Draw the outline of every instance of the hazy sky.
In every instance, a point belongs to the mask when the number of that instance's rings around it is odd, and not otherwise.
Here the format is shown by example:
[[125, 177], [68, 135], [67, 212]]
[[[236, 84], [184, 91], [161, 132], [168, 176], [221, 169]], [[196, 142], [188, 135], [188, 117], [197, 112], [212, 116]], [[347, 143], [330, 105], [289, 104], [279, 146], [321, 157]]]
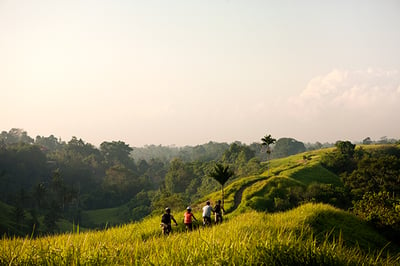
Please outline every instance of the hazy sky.
[[133, 146], [156, 144], [181, 146], [203, 144], [210, 141], [227, 142], [240, 141], [246, 143], [259, 142], [262, 137], [270, 133], [274, 138], [291, 137], [304, 142], [333, 142], [337, 140], [363, 140], [366, 136], [378, 141], [381, 137], [400, 138], [400, 1], [336, 1], [176, 0], [110, 1], [0, 0], [0, 131], [22, 127], [31, 137], [55, 135], [68, 142], [73, 135], [97, 146], [104, 141], [121, 140]]

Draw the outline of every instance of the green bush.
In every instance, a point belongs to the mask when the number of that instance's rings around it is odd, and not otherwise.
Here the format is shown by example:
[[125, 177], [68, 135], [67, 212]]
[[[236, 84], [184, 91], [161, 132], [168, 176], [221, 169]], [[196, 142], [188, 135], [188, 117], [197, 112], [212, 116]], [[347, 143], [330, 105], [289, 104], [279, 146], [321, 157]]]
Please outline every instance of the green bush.
[[400, 199], [393, 196], [391, 196], [389, 192], [378, 192], [380, 193], [366, 192], [361, 200], [356, 202], [354, 206], [354, 211], [357, 215], [371, 223], [378, 228], [386, 228], [388, 227], [400, 232]]

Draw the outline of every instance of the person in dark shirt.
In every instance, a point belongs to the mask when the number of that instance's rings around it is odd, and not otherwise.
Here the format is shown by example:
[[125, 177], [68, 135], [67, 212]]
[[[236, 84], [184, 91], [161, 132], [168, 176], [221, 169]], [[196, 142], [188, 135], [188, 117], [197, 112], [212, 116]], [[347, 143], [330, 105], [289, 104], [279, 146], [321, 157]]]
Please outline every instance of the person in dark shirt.
[[172, 229], [171, 222], [174, 221], [175, 225], [178, 225], [175, 219], [171, 213], [171, 210], [168, 206], [165, 210], [165, 212], [162, 217], [161, 220], [161, 226], [164, 234], [167, 235], [172, 231]]
[[222, 223], [223, 217], [222, 219], [222, 214], [226, 212], [225, 211], [222, 205], [221, 204], [221, 200], [218, 200], [218, 201], [214, 208], [215, 218], [215, 223], [218, 224], [218, 223]]

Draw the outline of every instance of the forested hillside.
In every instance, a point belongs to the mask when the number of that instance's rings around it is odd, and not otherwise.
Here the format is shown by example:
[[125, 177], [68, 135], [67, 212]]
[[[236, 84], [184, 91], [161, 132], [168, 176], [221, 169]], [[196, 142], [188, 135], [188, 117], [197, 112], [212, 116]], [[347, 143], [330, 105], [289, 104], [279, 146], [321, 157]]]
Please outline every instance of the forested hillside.
[[[217, 161], [231, 165], [235, 172], [233, 179], [246, 175], [260, 173], [266, 156], [259, 143], [248, 145], [237, 142], [231, 144], [211, 142], [193, 147], [171, 147], [151, 145], [139, 148], [132, 147], [121, 141], [102, 142], [99, 148], [76, 137], [66, 142], [51, 135], [47, 137], [42, 136], [30, 137], [26, 131], [14, 128], [7, 132], [3, 131], [0, 135], [0, 201], [4, 203], [2, 210], [8, 219], [4, 219], [1, 226], [1, 233], [24, 235], [31, 234], [35, 224], [35, 233], [62, 232], [63, 227], [60, 221], [65, 220], [88, 228], [108, 226], [140, 219], [166, 205], [178, 208], [182, 208], [209, 193], [219, 188], [218, 183], [207, 174]], [[113, 219], [100, 219], [113, 210]]]
[[[288, 210], [306, 202], [324, 202], [346, 210], [350, 208], [361, 217], [389, 232], [399, 224], [393, 217], [394, 212], [384, 211], [390, 217], [382, 217], [383, 213], [368, 215], [370, 206], [380, 206], [380, 200], [392, 205], [398, 203], [399, 169], [398, 164], [399, 158], [398, 147], [391, 145], [379, 148], [371, 141], [361, 149], [347, 141], [336, 142], [336, 149], [319, 149], [329, 144], [305, 144], [290, 138], [281, 138], [271, 145], [273, 151], [268, 154], [260, 143], [246, 144], [235, 142], [230, 144], [211, 142], [193, 147], [168, 147], [152, 145], [140, 148], [131, 147], [122, 141], [102, 142], [100, 148], [75, 137], [66, 143], [52, 135], [48, 137], [38, 136], [34, 139], [21, 129], [13, 129], [8, 132], [3, 131], [0, 136], [0, 206], [2, 218], [0, 226], [1, 234], [17, 235], [53, 233], [71, 230], [72, 224], [85, 228], [100, 228], [139, 220], [154, 212], [159, 213], [166, 205], [178, 210], [202, 201], [212, 193], [214, 199], [220, 198], [220, 183], [209, 176], [218, 162], [229, 167], [235, 173], [226, 183], [226, 210], [249, 207], [254, 210], [272, 212]], [[239, 206], [238, 197], [242, 193], [230, 194], [235, 188], [241, 189], [247, 200], [244, 206]], [[246, 187], [259, 181], [257, 190], [245, 191]], [[287, 169], [289, 162], [294, 158], [296, 162]], [[305, 151], [296, 157], [285, 157]], [[286, 178], [285, 173], [292, 176]]]
[[[272, 160], [267, 170], [262, 173], [234, 179], [225, 186], [225, 215], [223, 224], [207, 227], [199, 226], [200, 222], [195, 221], [195, 232], [186, 232], [181, 219], [184, 208], [173, 208], [173, 213], [178, 222], [169, 236], [162, 235], [160, 228], [161, 209], [156, 215], [146, 217], [143, 221], [97, 231], [83, 232], [76, 225], [70, 233], [50, 237], [2, 238], [0, 248], [0, 264], [10, 265], [35, 264], [79, 265], [84, 264], [109, 265], [111, 264], [126, 265], [150, 264], [154, 265], [211, 264], [219, 263], [225, 265], [245, 264], [260, 265], [398, 265], [400, 258], [400, 250], [397, 236], [399, 221], [393, 214], [398, 215], [399, 202], [394, 193], [375, 193], [371, 189], [371, 196], [393, 194], [386, 198], [395, 204], [385, 206], [380, 203], [373, 209], [368, 210], [355, 206], [347, 211], [336, 208], [330, 205], [342, 206], [351, 205], [354, 199], [357, 205], [363, 202], [370, 206], [370, 201], [358, 200], [346, 179], [343, 170], [353, 168], [361, 170], [355, 163], [375, 157], [377, 161], [387, 162], [387, 156], [395, 156], [390, 160], [393, 166], [387, 168], [388, 175], [382, 180], [390, 180], [398, 176], [398, 159], [399, 147], [393, 145], [356, 147], [348, 141], [337, 142], [335, 148], [312, 151], [279, 159]], [[195, 216], [199, 218], [206, 199], [210, 199], [214, 202], [221, 197], [221, 191], [216, 191], [195, 202], [192, 206]], [[384, 228], [374, 220], [363, 217], [360, 213], [367, 213], [383, 222], [394, 222]], [[116, 214], [114, 209], [107, 209], [109, 218]], [[376, 167], [372, 162], [370, 171], [372, 176]], [[317, 204], [308, 202], [328, 202], [331, 204]], [[375, 189], [384, 190], [378, 184]], [[398, 187], [398, 183], [389, 189]], [[353, 212], [356, 208], [361, 212]], [[341, 177], [332, 171], [340, 173]]]

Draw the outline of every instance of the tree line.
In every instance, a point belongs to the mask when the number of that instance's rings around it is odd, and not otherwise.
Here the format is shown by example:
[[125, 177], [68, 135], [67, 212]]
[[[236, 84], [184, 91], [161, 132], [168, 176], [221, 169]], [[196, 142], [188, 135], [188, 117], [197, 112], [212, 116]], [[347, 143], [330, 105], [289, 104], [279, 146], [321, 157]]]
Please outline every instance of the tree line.
[[163, 209], [166, 205], [176, 209], [183, 208], [198, 199], [220, 188], [219, 182], [209, 176], [218, 161], [229, 168], [235, 173], [230, 182], [239, 177], [263, 172], [262, 163], [266, 158], [265, 152], [261, 151], [260, 142], [246, 145], [238, 141], [230, 144], [212, 142], [192, 147], [186, 146], [181, 148], [150, 145], [143, 148], [133, 148], [121, 141], [104, 142], [97, 147], [76, 137], [66, 142], [52, 135], [46, 137], [42, 136], [30, 137], [26, 131], [14, 128], [7, 132], [3, 131], [0, 135], [0, 201], [12, 206], [12, 224], [0, 229], [2, 233], [21, 234], [30, 234], [34, 224], [37, 232], [57, 232], [57, 222], [61, 217], [82, 226], [92, 227], [83, 217], [82, 211], [116, 207], [126, 205], [128, 211], [122, 215], [125, 221], [138, 220], [146, 216], [155, 210]]
[[[281, 138], [270, 143], [273, 153], [267, 153], [260, 143], [244, 144], [240, 142], [234, 142], [230, 144], [210, 142], [202, 145], [179, 147], [170, 147], [151, 145], [140, 148], [132, 147], [121, 141], [105, 141], [97, 147], [74, 136], [67, 143], [53, 135], [31, 137], [23, 130], [14, 128], [7, 132], [3, 131], [0, 135], [0, 201], [12, 206], [9, 225], [0, 225], [0, 233], [23, 235], [32, 233], [32, 228], [36, 227], [34, 233], [50, 233], [59, 231], [57, 222], [62, 218], [85, 227], [94, 227], [84, 218], [83, 211], [116, 207], [124, 205], [127, 211], [121, 214], [123, 221], [128, 222], [140, 219], [167, 206], [177, 209], [182, 209], [195, 201], [240, 177], [260, 173], [266, 170], [268, 164], [262, 163], [269, 159], [283, 157], [309, 150], [334, 145], [327, 143], [304, 144], [292, 138]], [[234, 175], [228, 180], [219, 181], [211, 177], [217, 161], [224, 169], [227, 165]], [[337, 158], [327, 158], [324, 163], [340, 175], [344, 169]], [[329, 195], [329, 189], [317, 187], [318, 193], [310, 191], [306, 194], [321, 198], [324, 190]], [[335, 196], [340, 192], [334, 191]]]

